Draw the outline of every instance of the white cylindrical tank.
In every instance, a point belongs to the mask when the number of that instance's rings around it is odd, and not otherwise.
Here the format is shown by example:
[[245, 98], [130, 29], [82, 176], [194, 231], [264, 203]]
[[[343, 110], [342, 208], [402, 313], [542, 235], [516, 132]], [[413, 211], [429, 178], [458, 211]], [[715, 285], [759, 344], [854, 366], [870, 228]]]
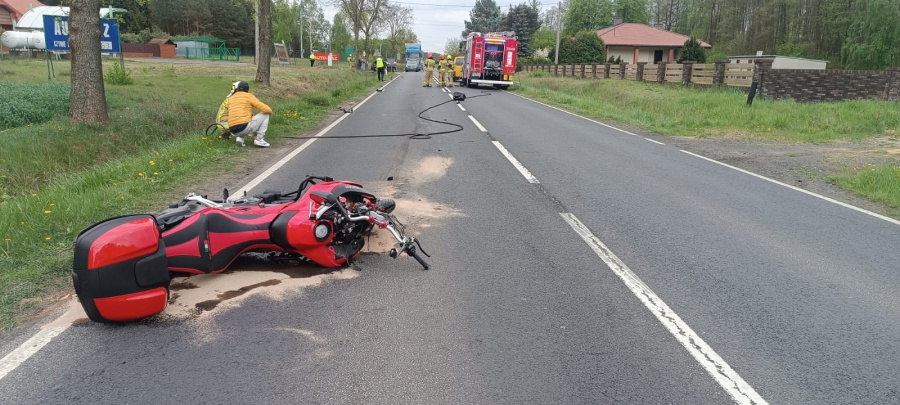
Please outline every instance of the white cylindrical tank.
[[47, 49], [43, 32], [32, 32], [10, 31], [5, 31], [0, 37], [0, 42], [4, 46], [10, 49], [19, 49], [23, 48], [40, 49]]

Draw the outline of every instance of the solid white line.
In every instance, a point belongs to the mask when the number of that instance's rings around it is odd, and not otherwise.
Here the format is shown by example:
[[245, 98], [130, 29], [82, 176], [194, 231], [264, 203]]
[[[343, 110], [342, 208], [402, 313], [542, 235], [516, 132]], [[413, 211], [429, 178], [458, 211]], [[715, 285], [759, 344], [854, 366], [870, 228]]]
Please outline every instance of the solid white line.
[[765, 400], [745, 381], [709, 346], [664, 302], [604, 244], [583, 224], [572, 213], [559, 213], [563, 218], [574, 230], [624, 283], [653, 314], [674, 337], [723, 388], [738, 404], [768, 404]]
[[463, 106], [463, 105], [459, 103], [457, 104], [460, 109], [465, 112], [466, 111], [467, 111]]
[[777, 184], [826, 201], [878, 218], [897, 225], [900, 225], [900, 220], [884, 216], [855, 206], [827, 197], [772, 179], [760, 175], [740, 168], [723, 163], [707, 157], [684, 150], [680, 150], [682, 152], [708, 161], [758, 178], [772, 183]]
[[468, 115], [468, 116], [473, 123], [483, 132], [487, 132], [486, 128], [481, 125], [472, 115]]
[[661, 145], [665, 145], [664, 143], [648, 138], [644, 138], [645, 140]]
[[15, 369], [29, 358], [40, 350], [54, 338], [60, 334], [68, 328], [71, 324], [41, 330], [14, 350], [0, 360], [0, 381], [9, 373]]
[[[267, 169], [259, 175], [234, 193], [235, 198], [241, 197], [246, 192], [250, 191], [300, 153], [317, 139], [309, 139], [297, 148]], [[314, 136], [316, 138], [321, 137], [350, 115], [345, 113]], [[374, 91], [371, 95], [353, 107], [354, 111], [362, 105], [377, 94], [379, 93]]]
[[498, 149], [530, 183], [537, 184], [540, 182], [531, 173], [498, 141], [493, 141], [493, 143]]
[[542, 102], [511, 92], [504, 92], [530, 101], [535, 103], [540, 104], [553, 109], [575, 116], [594, 123], [626, 134], [634, 136], [638, 136], [638, 135], [604, 123], [599, 121], [594, 120], [577, 114]]

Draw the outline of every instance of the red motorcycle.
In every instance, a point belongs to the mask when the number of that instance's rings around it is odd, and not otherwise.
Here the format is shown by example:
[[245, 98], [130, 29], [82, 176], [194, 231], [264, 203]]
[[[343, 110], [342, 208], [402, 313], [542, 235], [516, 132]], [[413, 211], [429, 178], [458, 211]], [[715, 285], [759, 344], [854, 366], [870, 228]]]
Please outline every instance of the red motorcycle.
[[161, 312], [166, 306], [171, 272], [201, 274], [222, 272], [241, 254], [252, 251], [281, 252], [314, 262], [326, 267], [341, 267], [358, 255], [364, 244], [364, 237], [375, 227], [388, 230], [397, 242], [389, 254], [393, 259], [404, 253], [416, 259], [426, 270], [430, 267], [419, 255], [419, 251], [427, 256], [417, 239], [407, 235], [404, 226], [391, 214], [395, 207], [394, 200], [377, 198], [357, 183], [309, 175], [295, 191], [286, 193], [267, 191], [260, 195], [230, 200], [226, 189], [223, 200], [211, 200], [193, 193], [156, 216], [148, 214], [123, 216], [102, 221], [82, 231], [74, 242], [73, 284], [80, 301], [90, 319], [97, 322], [120, 322], [138, 320]]

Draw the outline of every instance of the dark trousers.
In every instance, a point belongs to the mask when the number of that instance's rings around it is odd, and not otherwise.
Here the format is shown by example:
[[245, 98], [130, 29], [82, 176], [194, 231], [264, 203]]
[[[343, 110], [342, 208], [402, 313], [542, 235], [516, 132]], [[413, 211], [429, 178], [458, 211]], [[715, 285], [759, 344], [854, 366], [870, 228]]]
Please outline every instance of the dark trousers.
[[315, 64], [315, 59], [310, 59], [310, 64], [312, 68]]
[[383, 67], [379, 67], [381, 68], [377, 68], [377, 72], [378, 78], [379, 81], [383, 81], [383, 80], [385, 73], [385, 68]]

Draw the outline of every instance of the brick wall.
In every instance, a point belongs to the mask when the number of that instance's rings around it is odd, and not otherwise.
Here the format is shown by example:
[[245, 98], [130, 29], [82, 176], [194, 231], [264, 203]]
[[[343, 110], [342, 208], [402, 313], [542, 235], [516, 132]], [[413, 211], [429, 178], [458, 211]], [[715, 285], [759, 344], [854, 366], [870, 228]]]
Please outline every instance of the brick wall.
[[760, 75], [760, 84], [759, 95], [775, 99], [784, 99], [791, 98], [799, 102], [833, 101], [867, 99], [875, 99], [900, 101], [900, 68], [883, 71], [812, 70], [763, 69]]

